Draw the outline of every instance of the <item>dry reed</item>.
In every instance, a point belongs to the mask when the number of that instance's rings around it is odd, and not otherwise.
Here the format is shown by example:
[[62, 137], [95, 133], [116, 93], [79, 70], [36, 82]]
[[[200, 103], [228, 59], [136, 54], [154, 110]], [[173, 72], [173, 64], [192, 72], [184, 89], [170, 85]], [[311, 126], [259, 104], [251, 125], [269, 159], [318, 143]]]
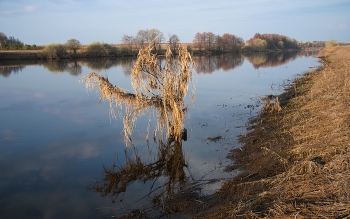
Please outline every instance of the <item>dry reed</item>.
[[[85, 83], [87, 90], [97, 88], [100, 93], [100, 100], [107, 100], [110, 105], [110, 112], [113, 118], [116, 118], [114, 106], [125, 109], [125, 114], [123, 115], [124, 133], [124, 137], [126, 141], [132, 141], [132, 133], [136, 123], [138, 116], [151, 109], [156, 109], [157, 128], [153, 131], [163, 133], [164, 128], [167, 138], [172, 137], [177, 140], [181, 140], [183, 128], [183, 121], [187, 107], [194, 99], [194, 87], [192, 75], [192, 71], [194, 67], [194, 63], [184, 44], [178, 50], [178, 56], [174, 56], [169, 47], [165, 55], [165, 63], [163, 64], [158, 55], [151, 53], [154, 49], [151, 42], [148, 46], [140, 50], [135, 64], [131, 73], [131, 79], [133, 94], [111, 84], [108, 79], [93, 72], [87, 75], [80, 80], [81, 83]], [[189, 94], [190, 98], [186, 99]]]

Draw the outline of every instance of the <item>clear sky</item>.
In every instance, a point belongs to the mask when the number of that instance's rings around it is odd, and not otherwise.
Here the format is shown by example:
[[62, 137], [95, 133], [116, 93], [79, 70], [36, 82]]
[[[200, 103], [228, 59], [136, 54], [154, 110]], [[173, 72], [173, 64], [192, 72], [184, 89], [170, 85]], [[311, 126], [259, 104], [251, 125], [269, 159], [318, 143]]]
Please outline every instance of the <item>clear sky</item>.
[[250, 39], [256, 33], [273, 33], [285, 35], [302, 42], [318, 40], [323, 41], [335, 39], [341, 42], [350, 42], [350, 0], [0, 0], [0, 31], [8, 36], [13, 36], [27, 44], [45, 45], [53, 42], [58, 43], [63, 43], [72, 38], [78, 39], [82, 44], [88, 44], [97, 41], [107, 43], [121, 43], [121, 39], [124, 34], [135, 36], [139, 30], [156, 28], [162, 32], [167, 39], [169, 34], [177, 34], [181, 42], [192, 42], [196, 32], [210, 32], [221, 35], [225, 33], [234, 34], [246, 40]]

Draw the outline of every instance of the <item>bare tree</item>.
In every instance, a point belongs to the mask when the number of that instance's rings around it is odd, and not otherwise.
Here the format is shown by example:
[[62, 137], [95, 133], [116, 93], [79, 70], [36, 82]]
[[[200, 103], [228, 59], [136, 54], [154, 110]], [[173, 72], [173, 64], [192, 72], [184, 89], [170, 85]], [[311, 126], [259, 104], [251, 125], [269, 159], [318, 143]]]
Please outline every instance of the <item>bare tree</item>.
[[164, 40], [164, 34], [160, 31], [157, 29], [152, 28], [154, 29], [139, 30], [135, 38], [135, 42], [141, 49], [145, 47], [148, 44], [152, 42], [153, 43], [153, 47], [156, 51], [156, 49], [161, 49], [161, 44]]
[[219, 35], [216, 35], [215, 38], [216, 49], [219, 51], [223, 51], [224, 49], [223, 44], [222, 46], [223, 42], [223, 37]]
[[195, 36], [193, 42], [198, 49], [199, 47], [200, 52], [202, 49], [203, 45], [203, 41], [202, 41], [203, 39], [202, 34], [198, 32]]
[[130, 52], [131, 51], [132, 51], [134, 43], [135, 43], [135, 37], [127, 35], [123, 35], [122, 39], [122, 43], [126, 45], [127, 45], [127, 46]]
[[0, 49], [2, 49], [3, 44], [7, 41], [7, 37], [4, 33], [0, 32]]
[[171, 34], [173, 35], [169, 35], [169, 39], [168, 41], [171, 49], [173, 53], [175, 53], [179, 46], [180, 40], [178, 36], [175, 34]]
[[215, 36], [212, 32], [208, 32], [207, 34], [206, 32], [206, 38], [205, 36], [207, 44], [208, 45], [208, 49], [210, 50], [212, 49], [212, 45], [215, 41]]
[[164, 38], [164, 36], [162, 32], [157, 29], [153, 28], [154, 29], [146, 30], [145, 29], [146, 38], [146, 42], [149, 43], [153, 42], [153, 47], [156, 51], [157, 49], [160, 50], [161, 48], [161, 43], [163, 42]]
[[144, 48], [144, 47], [147, 43], [147, 35], [145, 30], [139, 30], [135, 38], [135, 42], [138, 44], [140, 49], [143, 48]]
[[80, 44], [79, 40], [75, 39], [71, 38], [73, 39], [68, 40], [65, 45], [67, 49], [73, 51], [74, 53], [75, 55], [76, 53], [76, 51], [80, 48], [81, 44]]

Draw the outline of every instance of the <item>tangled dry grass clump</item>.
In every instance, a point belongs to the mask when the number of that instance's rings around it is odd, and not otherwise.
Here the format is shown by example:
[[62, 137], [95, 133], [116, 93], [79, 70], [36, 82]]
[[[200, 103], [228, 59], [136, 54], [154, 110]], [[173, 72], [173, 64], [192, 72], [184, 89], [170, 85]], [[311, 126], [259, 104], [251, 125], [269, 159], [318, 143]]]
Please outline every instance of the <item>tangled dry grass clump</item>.
[[[169, 47], [165, 55], [165, 63], [160, 59], [158, 54], [152, 54], [154, 48], [152, 42], [148, 46], [140, 50], [135, 64], [131, 73], [131, 80], [133, 93], [129, 93], [123, 89], [111, 84], [106, 77], [103, 77], [93, 72], [82, 78], [80, 82], [85, 84], [88, 90], [96, 88], [100, 91], [100, 100], [107, 100], [110, 104], [110, 112], [112, 117], [116, 118], [114, 106], [126, 109], [123, 116], [124, 130], [124, 136], [127, 141], [131, 141], [133, 131], [136, 124], [137, 117], [143, 114], [148, 110], [155, 109], [157, 117], [156, 120], [157, 125], [156, 132], [166, 133], [166, 138], [171, 137], [178, 141], [181, 140], [183, 129], [183, 121], [187, 107], [194, 99], [194, 87], [192, 75], [192, 71], [194, 67], [194, 63], [185, 45], [178, 48], [178, 56], [174, 56]], [[187, 95], [191, 97], [186, 99]]]
[[[96, 88], [100, 94], [100, 100], [107, 100], [110, 105], [110, 114], [116, 119], [115, 107], [120, 108], [117, 113], [122, 115], [124, 126], [124, 138], [132, 150], [132, 155], [125, 150], [125, 156], [126, 162], [125, 166], [113, 166], [109, 168], [104, 167], [102, 180], [95, 182], [88, 188], [99, 193], [104, 197], [109, 197], [113, 203], [117, 200], [118, 196], [127, 191], [127, 187], [137, 181], [145, 183], [152, 181], [147, 197], [152, 197], [152, 207], [145, 206], [141, 209], [123, 213], [121, 218], [148, 218], [160, 212], [158, 208], [165, 208], [164, 197], [171, 197], [187, 184], [186, 170], [187, 166], [182, 149], [182, 140], [187, 141], [187, 131], [184, 127], [184, 118], [188, 106], [194, 99], [194, 88], [192, 74], [194, 63], [185, 45], [178, 48], [177, 56], [173, 56], [169, 46], [164, 58], [155, 53], [154, 43], [150, 43], [147, 47], [140, 50], [136, 61], [131, 73], [132, 92], [129, 92], [110, 83], [107, 78], [93, 72], [82, 78], [80, 82], [85, 83], [87, 90]], [[138, 116], [147, 113], [151, 114], [156, 115], [156, 126], [153, 138], [157, 146], [156, 156], [143, 160], [137, 149], [132, 143], [132, 135]], [[155, 186], [156, 182], [160, 177], [161, 184]], [[150, 120], [146, 131], [150, 132], [149, 128], [151, 125]], [[146, 140], [149, 147], [147, 132]]]
[[[240, 137], [243, 147], [232, 150], [229, 156], [235, 163], [226, 170], [238, 169], [242, 170], [240, 174], [224, 184], [221, 190], [206, 201], [202, 200], [202, 204], [197, 204], [193, 210], [194, 218], [339, 218], [350, 218], [350, 55], [350, 46], [329, 49], [325, 51], [322, 58], [323, 66], [315, 71], [306, 73], [303, 77], [296, 79], [290, 87], [274, 101], [267, 100], [266, 104], [259, 115], [251, 120], [250, 131], [245, 135]], [[198, 212], [198, 208], [207, 210]]]

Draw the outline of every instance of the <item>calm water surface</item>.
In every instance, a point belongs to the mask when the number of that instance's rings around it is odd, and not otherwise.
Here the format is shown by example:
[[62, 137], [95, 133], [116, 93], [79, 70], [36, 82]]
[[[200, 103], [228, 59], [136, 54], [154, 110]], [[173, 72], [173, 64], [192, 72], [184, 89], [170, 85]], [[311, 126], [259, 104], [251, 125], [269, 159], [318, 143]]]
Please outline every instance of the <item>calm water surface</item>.
[[[130, 90], [130, 71], [135, 59], [114, 59], [67, 61], [38, 63], [34, 61], [26, 62], [0, 62], [0, 218], [100, 218], [116, 216], [123, 212], [138, 208], [147, 208], [151, 206], [150, 198], [159, 197], [161, 193], [168, 194], [175, 192], [184, 185], [195, 182], [202, 185], [201, 195], [211, 194], [220, 187], [222, 182], [234, 175], [237, 172], [226, 172], [225, 167], [233, 162], [225, 158], [230, 149], [241, 146], [237, 141], [237, 135], [244, 133], [247, 120], [258, 112], [260, 98], [269, 94], [279, 94], [282, 90], [281, 84], [319, 65], [316, 54], [308, 53], [273, 53], [267, 54], [194, 57], [197, 73], [195, 99], [189, 110], [184, 124], [188, 131], [188, 139], [176, 150], [173, 145], [169, 157], [162, 157], [159, 147], [167, 147], [151, 141], [146, 142], [148, 114], [140, 117], [133, 135], [134, 148], [126, 147], [123, 137], [123, 124], [121, 118], [112, 119], [109, 113], [109, 102], [99, 102], [99, 94], [94, 90], [86, 92], [85, 85], [77, 82], [85, 75], [93, 71], [107, 77], [112, 84]], [[104, 168], [117, 172], [137, 158], [156, 175], [150, 176], [143, 172], [129, 180], [125, 193], [113, 194], [113, 189], [103, 193], [93, 188], [96, 183], [102, 187], [111, 185], [114, 179], [106, 175]], [[177, 167], [165, 164], [158, 166], [159, 161], [173, 158], [185, 161]], [[218, 141], [208, 140], [219, 136]], [[175, 172], [182, 177], [172, 177]]]

